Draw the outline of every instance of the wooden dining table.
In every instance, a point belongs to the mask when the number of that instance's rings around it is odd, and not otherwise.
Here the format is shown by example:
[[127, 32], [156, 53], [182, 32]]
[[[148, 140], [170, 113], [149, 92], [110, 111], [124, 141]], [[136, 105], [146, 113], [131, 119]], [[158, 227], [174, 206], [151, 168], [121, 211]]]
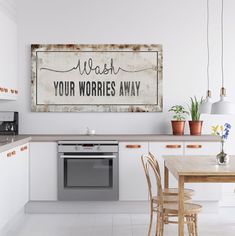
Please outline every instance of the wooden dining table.
[[216, 162], [216, 157], [214, 156], [164, 156], [164, 184], [165, 188], [169, 188], [169, 173], [170, 171], [178, 181], [179, 195], [179, 205], [178, 236], [184, 236], [184, 184], [187, 183], [235, 183], [235, 156], [231, 156], [229, 164], [225, 165], [218, 165]]

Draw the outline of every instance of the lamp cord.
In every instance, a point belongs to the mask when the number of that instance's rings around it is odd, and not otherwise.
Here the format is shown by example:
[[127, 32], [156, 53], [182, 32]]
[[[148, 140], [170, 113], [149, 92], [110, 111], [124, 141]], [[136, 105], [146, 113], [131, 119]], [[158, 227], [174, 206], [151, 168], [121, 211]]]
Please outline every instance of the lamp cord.
[[209, 92], [210, 89], [210, 75], [209, 71], [210, 61], [210, 55], [209, 40], [209, 0], [207, 0], [207, 30], [206, 28], [207, 32], [207, 86]]
[[224, 33], [224, 0], [221, 0], [221, 65], [222, 81], [222, 87], [224, 87], [224, 35], [223, 37]]

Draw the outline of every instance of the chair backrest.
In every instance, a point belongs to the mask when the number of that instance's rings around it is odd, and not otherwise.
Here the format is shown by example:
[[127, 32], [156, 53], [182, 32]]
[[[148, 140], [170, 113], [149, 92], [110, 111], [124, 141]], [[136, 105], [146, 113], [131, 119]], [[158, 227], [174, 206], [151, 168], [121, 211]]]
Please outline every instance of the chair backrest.
[[154, 195], [152, 186], [157, 186], [157, 193], [156, 195], [158, 196], [159, 204], [163, 204], [163, 194], [162, 190], [161, 179], [158, 171], [157, 171], [155, 163], [150, 156], [146, 156], [142, 155], [141, 158], [142, 163], [144, 170], [148, 186], [148, 188], [151, 202], [153, 199], [153, 195]]
[[161, 179], [161, 176], [160, 167], [158, 162], [155, 156], [150, 152], [149, 153], [149, 158], [151, 158], [151, 159], [155, 165], [157, 171]]

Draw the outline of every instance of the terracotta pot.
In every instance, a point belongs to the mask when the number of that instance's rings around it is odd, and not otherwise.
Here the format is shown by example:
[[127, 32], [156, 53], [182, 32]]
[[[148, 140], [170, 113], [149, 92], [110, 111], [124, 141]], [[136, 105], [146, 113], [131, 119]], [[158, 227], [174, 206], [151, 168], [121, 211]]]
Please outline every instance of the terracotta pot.
[[203, 122], [204, 121], [189, 121], [190, 135], [201, 135], [202, 128]]
[[175, 121], [171, 121], [172, 125], [173, 135], [184, 135], [184, 133], [185, 121], [177, 121], [173, 120]]

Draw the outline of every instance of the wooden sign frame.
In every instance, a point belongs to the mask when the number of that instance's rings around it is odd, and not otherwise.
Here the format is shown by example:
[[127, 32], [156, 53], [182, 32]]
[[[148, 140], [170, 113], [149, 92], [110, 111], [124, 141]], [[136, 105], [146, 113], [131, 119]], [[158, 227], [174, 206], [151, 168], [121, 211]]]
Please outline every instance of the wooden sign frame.
[[31, 110], [34, 112], [161, 112], [163, 108], [162, 79], [162, 45], [157, 44], [145, 45], [128, 44], [114, 45], [115, 44], [108, 45], [104, 44], [98, 45], [57, 45], [45, 45], [31, 44], [32, 62], [32, 105]]

